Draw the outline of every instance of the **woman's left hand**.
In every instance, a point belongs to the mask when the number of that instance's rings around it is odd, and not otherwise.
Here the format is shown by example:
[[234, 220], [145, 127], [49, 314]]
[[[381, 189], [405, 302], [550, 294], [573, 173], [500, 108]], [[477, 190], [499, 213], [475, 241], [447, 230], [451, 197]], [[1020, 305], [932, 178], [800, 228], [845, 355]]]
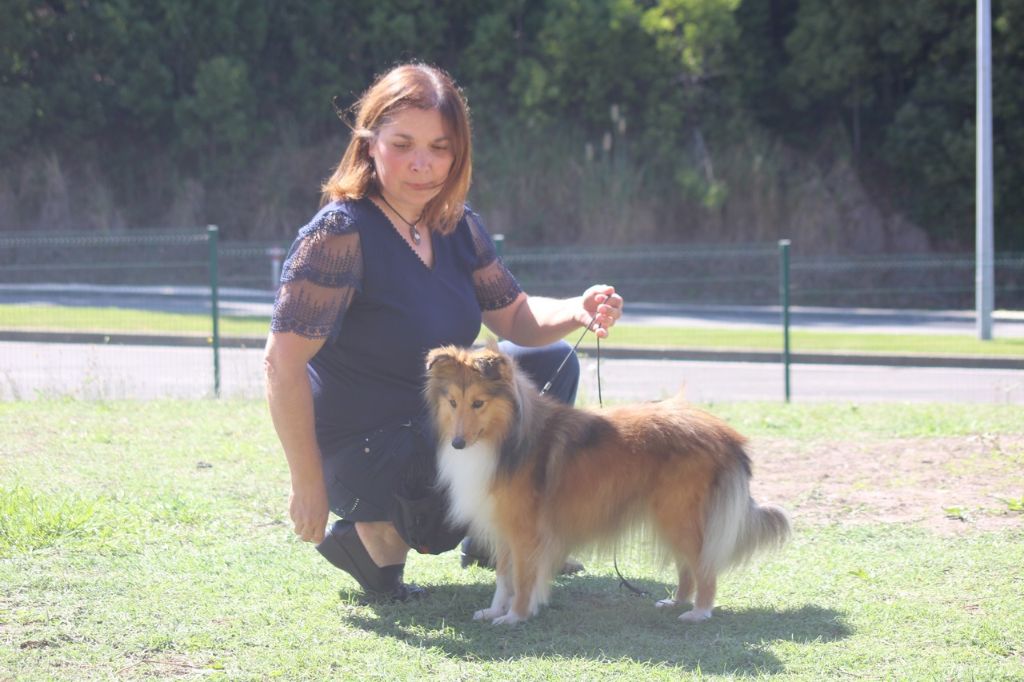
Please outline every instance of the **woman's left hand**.
[[621, 296], [616, 293], [613, 286], [601, 284], [592, 286], [585, 291], [582, 297], [583, 313], [581, 323], [585, 326], [595, 324], [595, 334], [600, 338], [607, 338], [609, 330], [621, 316], [624, 302]]

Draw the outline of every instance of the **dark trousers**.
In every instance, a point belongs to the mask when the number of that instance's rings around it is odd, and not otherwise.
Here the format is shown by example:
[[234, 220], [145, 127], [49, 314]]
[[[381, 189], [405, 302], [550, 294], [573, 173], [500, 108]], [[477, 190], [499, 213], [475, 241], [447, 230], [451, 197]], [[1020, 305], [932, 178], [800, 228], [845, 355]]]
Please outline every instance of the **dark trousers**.
[[[501, 351], [514, 358], [519, 366], [533, 381], [539, 391], [548, 381], [552, 381], [552, 385], [547, 394], [568, 405], [574, 404], [580, 379], [580, 368], [578, 359], [575, 353], [570, 353], [572, 347], [564, 340], [547, 346], [537, 347], [518, 346], [508, 341], [503, 341], [498, 344]], [[564, 360], [565, 364], [555, 377], [555, 372]]]

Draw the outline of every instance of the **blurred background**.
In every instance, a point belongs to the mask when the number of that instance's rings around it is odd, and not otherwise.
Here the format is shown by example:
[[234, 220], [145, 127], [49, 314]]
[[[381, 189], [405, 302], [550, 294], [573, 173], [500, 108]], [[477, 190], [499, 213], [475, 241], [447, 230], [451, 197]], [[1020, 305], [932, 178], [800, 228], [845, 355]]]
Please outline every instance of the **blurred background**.
[[[791, 238], [795, 254], [929, 253], [968, 250], [973, 246], [975, 5], [961, 0], [848, 1], [836, 0], [194, 0], [5, 0], [0, 9], [0, 230], [89, 230], [103, 232], [217, 224], [225, 241], [289, 239], [317, 208], [320, 184], [340, 157], [348, 136], [330, 101], [349, 106], [377, 75], [402, 60], [424, 60], [447, 69], [465, 90], [474, 117], [477, 170], [471, 198], [492, 229], [514, 244], [743, 243]], [[1024, 251], [1024, 95], [1024, 0], [992, 2], [997, 246], [1003, 251]]]

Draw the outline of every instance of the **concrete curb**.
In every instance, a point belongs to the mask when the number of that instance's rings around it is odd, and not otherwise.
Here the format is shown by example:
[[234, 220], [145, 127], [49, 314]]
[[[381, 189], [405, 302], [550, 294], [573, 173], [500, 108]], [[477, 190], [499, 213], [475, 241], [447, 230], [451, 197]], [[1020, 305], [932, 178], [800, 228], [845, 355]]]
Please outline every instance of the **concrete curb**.
[[[865, 353], [851, 354], [839, 352], [791, 353], [791, 364], [808, 364], [986, 369], [1024, 370], [1024, 357], [956, 355], [875, 354]], [[0, 341], [16, 341], [20, 342], [189, 347], [211, 347], [212, 339], [208, 335], [194, 334], [165, 335], [151, 334], [26, 331], [0, 331]], [[781, 352], [713, 349], [686, 349], [663, 347], [606, 347], [601, 347], [601, 357], [608, 359], [633, 359], [726, 362], [782, 363]], [[265, 346], [265, 337], [250, 337], [222, 336], [220, 342], [221, 348], [257, 349]], [[590, 357], [596, 356], [596, 346], [580, 346], [580, 353]]]

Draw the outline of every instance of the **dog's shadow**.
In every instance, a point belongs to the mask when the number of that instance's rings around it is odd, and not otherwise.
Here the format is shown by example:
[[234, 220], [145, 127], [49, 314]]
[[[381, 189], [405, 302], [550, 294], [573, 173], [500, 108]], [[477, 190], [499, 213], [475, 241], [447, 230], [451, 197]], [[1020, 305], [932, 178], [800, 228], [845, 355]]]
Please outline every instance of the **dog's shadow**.
[[[697, 624], [679, 622], [680, 609], [658, 609], [653, 606], [656, 597], [641, 598], [621, 588], [615, 578], [579, 575], [555, 586], [551, 604], [528, 622], [512, 626], [499, 626], [471, 620], [474, 611], [489, 605], [492, 589], [479, 585], [440, 585], [431, 587], [429, 598], [418, 604], [371, 604], [372, 617], [357, 609], [345, 618], [356, 627], [418, 646], [438, 648], [450, 656], [470, 660], [506, 660], [523, 656], [588, 657], [603, 661], [621, 659], [665, 664], [690, 670], [700, 667], [705, 673], [715, 669], [752, 674], [782, 672], [783, 664], [769, 649], [772, 642], [818, 643], [841, 640], [852, 634], [839, 611], [812, 605], [779, 611], [768, 608], [742, 608], [716, 607], [712, 620]], [[645, 585], [659, 597], [668, 593], [669, 585]]]

